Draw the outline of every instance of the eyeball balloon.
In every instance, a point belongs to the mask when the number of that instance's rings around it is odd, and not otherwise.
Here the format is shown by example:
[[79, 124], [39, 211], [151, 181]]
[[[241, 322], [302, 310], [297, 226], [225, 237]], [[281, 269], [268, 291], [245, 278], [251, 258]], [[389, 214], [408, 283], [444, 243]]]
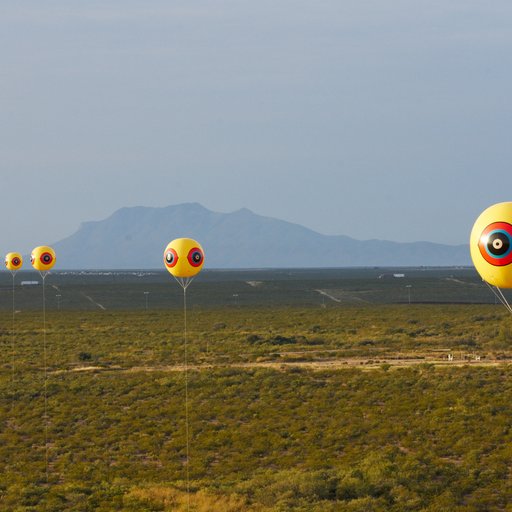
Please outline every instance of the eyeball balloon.
[[494, 286], [502, 288], [512, 288], [512, 202], [502, 202], [494, 205], [486, 209], [478, 218], [473, 227], [470, 238], [470, 247], [471, 257], [475, 267], [482, 279]]
[[200, 244], [195, 240], [188, 238], [178, 238], [169, 243], [164, 252], [164, 263], [167, 269], [174, 277], [181, 278], [188, 278], [197, 275], [201, 270], [204, 263], [204, 252]]
[[40, 246], [35, 248], [34, 248], [31, 254], [31, 263], [34, 268], [39, 271], [49, 271], [54, 265], [56, 260], [56, 256], [54, 251], [51, 247], [45, 246]]
[[9, 252], [5, 257], [5, 265], [8, 270], [12, 271], [16, 271], [20, 269], [22, 267], [23, 261], [21, 254], [20, 254], [16, 252]]

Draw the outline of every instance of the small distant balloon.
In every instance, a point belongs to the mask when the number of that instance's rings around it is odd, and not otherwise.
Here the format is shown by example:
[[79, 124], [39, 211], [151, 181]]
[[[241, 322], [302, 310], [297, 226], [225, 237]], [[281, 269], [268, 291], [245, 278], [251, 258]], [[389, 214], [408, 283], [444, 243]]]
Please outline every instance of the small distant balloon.
[[491, 206], [482, 212], [474, 224], [470, 238], [470, 247], [471, 257], [475, 267], [482, 279], [491, 285], [501, 288], [512, 288], [512, 202], [503, 202]]
[[5, 264], [6, 268], [12, 272], [14, 272], [18, 270], [22, 267], [23, 261], [22, 255], [20, 253], [14, 252], [9, 252], [5, 257]]
[[191, 278], [198, 274], [202, 269], [204, 262], [204, 252], [200, 244], [195, 240], [188, 238], [179, 238], [170, 242], [167, 246], [164, 252], [164, 263], [168, 271], [176, 278]]
[[37, 270], [42, 272], [49, 271], [54, 265], [56, 261], [56, 256], [54, 251], [51, 247], [47, 246], [39, 246], [34, 248], [31, 254], [31, 263], [33, 267]]

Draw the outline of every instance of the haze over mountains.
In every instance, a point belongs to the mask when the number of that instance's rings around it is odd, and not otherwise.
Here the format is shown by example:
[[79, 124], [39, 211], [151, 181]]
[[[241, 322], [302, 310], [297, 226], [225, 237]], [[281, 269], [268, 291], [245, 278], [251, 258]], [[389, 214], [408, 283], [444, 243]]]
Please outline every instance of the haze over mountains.
[[160, 208], [148, 207], [121, 208], [103, 221], [84, 222], [75, 233], [53, 245], [57, 253], [58, 269], [161, 269], [164, 248], [173, 238], [190, 237], [199, 240], [207, 254], [205, 268], [273, 268], [375, 266], [449, 266], [470, 264], [468, 245], [451, 246], [426, 242], [404, 243], [376, 240], [361, 241], [345, 236], [328, 236], [289, 222], [258, 215], [246, 209], [225, 214], [211, 211], [196, 203], [189, 203]]

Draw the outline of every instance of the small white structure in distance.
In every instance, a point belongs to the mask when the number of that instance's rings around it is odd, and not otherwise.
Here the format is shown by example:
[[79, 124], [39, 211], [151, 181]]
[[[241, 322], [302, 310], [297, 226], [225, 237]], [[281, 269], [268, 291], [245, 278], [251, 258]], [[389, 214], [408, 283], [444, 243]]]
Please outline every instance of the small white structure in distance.
[[40, 284], [39, 281], [21, 281], [21, 286], [29, 286], [38, 285]]

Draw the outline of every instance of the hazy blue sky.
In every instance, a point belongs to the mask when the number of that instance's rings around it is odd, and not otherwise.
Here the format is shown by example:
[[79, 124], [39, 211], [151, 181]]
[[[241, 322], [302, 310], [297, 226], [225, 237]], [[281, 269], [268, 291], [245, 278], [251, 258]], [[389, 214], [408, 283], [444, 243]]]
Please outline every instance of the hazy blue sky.
[[42, 243], [52, 243], [74, 232], [82, 221], [103, 219], [121, 206], [159, 206], [196, 201], [215, 211], [228, 212], [242, 207], [304, 225], [324, 233], [402, 241], [429, 240], [455, 244], [467, 242], [471, 226], [482, 209], [495, 202], [512, 199], [512, 129], [512, 5], [511, 1], [437, 0], [270, 0], [143, 0], [69, 2], [62, 0], [0, 2], [0, 145], [2, 172], [2, 232], [0, 250], [27, 250]]

